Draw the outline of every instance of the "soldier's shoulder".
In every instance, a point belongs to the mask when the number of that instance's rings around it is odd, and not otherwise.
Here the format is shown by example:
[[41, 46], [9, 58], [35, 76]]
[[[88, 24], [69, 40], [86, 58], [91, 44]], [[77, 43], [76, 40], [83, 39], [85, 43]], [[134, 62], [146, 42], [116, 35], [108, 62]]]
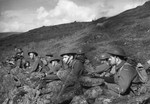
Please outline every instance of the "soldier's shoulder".
[[124, 70], [132, 71], [135, 70], [135, 67], [129, 63], [126, 62], [123, 67]]
[[101, 64], [96, 67], [109, 67], [111, 66], [105, 63], [103, 64]]
[[75, 60], [77, 59], [73, 60], [72, 65], [78, 64], [82, 64], [83, 63], [79, 60]]
[[133, 67], [135, 67], [133, 65], [127, 62], [125, 62], [124, 65], [124, 67], [130, 67], [128, 68]]

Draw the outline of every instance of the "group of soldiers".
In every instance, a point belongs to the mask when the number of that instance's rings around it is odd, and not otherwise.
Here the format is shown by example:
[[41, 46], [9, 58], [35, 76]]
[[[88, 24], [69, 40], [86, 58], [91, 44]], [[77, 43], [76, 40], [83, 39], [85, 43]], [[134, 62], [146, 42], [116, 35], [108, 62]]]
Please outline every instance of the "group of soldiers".
[[149, 84], [148, 72], [150, 66], [150, 62], [148, 61], [143, 65], [139, 63], [134, 65], [129, 62], [125, 52], [126, 51], [119, 47], [111, 47], [101, 54], [99, 58], [102, 64], [95, 66], [93, 66], [90, 61], [86, 56], [84, 52], [80, 51], [73, 51], [67, 50], [59, 55], [47, 54], [46, 57], [40, 57], [37, 52], [33, 51], [28, 53], [30, 60], [26, 60], [23, 50], [20, 48], [16, 48], [16, 54], [12, 58], [8, 59], [1, 65], [1, 69], [5, 69], [8, 73], [7, 76], [11, 76], [14, 83], [14, 87], [10, 89], [5, 100], [2, 104], [64, 104], [96, 104], [101, 101], [106, 103], [107, 102], [111, 102], [111, 99], [119, 97], [119, 98], [127, 96], [125, 97], [137, 96], [144, 93], [148, 93], [150, 90], [149, 86], [142, 87]]

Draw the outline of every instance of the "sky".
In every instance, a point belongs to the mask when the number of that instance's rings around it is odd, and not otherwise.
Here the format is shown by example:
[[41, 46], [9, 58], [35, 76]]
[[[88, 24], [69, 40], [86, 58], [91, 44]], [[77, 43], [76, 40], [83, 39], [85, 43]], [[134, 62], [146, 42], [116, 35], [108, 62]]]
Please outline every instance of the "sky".
[[143, 3], [148, 0], [0, 0], [0, 32], [25, 32], [38, 27], [55, 25], [77, 21], [81, 22], [82, 21], [91, 21], [105, 16], [110, 17], [129, 9], [134, 8], [138, 6], [143, 4]]

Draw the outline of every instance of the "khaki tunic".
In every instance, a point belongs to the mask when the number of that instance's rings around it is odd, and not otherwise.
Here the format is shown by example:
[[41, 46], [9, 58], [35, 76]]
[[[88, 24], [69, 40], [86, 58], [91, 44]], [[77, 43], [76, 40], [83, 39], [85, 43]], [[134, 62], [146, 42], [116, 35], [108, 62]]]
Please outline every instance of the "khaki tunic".
[[126, 95], [128, 92], [129, 88], [131, 88], [131, 85], [135, 83], [138, 83], [139, 81], [139, 77], [137, 72], [135, 68], [130, 65], [131, 64], [124, 62], [122, 62], [117, 66], [116, 67], [117, 72], [114, 76], [114, 83], [107, 83], [107, 86], [111, 93], [115, 95], [116, 92], [116, 96], [118, 94], [122, 95]]

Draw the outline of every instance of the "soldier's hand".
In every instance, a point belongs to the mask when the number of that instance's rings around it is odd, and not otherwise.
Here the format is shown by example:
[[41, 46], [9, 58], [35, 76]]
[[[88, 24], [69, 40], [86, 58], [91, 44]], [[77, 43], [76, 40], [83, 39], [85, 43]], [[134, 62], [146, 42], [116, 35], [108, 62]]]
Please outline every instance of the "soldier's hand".
[[106, 72], [105, 77], [109, 77], [110, 75], [110, 73], [107, 73]]

